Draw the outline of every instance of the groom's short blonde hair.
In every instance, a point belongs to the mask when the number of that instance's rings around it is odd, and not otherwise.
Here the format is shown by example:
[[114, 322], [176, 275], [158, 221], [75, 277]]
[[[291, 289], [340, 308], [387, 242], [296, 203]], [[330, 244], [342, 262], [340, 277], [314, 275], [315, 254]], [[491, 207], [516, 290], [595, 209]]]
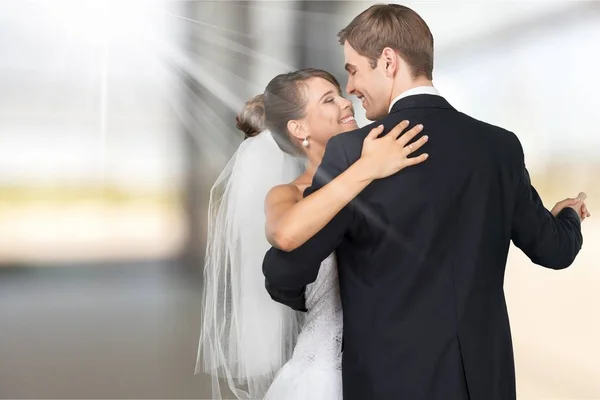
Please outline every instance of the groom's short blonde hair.
[[375, 68], [384, 48], [389, 47], [396, 51], [411, 68], [413, 77], [425, 76], [432, 81], [434, 50], [433, 36], [427, 24], [415, 11], [405, 6], [394, 4], [378, 4], [370, 7], [353, 19], [350, 24], [338, 33], [339, 41], [342, 45], [347, 41], [358, 54], [369, 58], [371, 66]]

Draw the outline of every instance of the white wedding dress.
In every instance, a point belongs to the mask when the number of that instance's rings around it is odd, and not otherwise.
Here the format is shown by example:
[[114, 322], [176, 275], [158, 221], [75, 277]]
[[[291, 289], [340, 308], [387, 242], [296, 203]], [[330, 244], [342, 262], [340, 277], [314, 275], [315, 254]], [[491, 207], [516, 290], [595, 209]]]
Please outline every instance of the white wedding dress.
[[265, 199], [272, 187], [294, 181], [305, 169], [306, 161], [292, 157], [281, 151], [270, 133], [267, 129], [256, 136], [244, 140], [211, 189], [210, 195], [207, 246], [204, 271], [202, 323], [195, 372], [209, 374], [211, 378], [212, 397], [219, 399], [228, 398], [229, 393], [222, 393], [221, 386], [224, 382], [237, 399], [300, 400], [342, 400], [341, 363], [342, 313], [336, 260], [333, 254], [322, 262], [317, 279], [305, 289], [307, 313], [300, 313], [272, 300], [266, 290], [262, 266], [265, 254], [271, 246], [264, 235], [266, 219], [264, 211]]
[[307, 310], [306, 319], [298, 338], [292, 357], [277, 374], [265, 397], [266, 400], [342, 400], [341, 353], [342, 333], [343, 329], [342, 312], [339, 289], [337, 266], [335, 255], [331, 254], [321, 265], [316, 281], [306, 287], [306, 304]]

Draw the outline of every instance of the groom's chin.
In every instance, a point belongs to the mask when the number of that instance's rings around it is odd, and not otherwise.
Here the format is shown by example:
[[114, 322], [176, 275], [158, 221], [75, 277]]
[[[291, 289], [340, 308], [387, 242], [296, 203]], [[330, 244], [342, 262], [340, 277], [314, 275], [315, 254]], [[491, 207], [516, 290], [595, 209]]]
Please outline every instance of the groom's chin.
[[373, 121], [379, 120], [387, 115], [387, 107], [382, 107], [363, 101], [362, 105], [365, 112], [365, 116], [368, 120]]
[[365, 116], [368, 120], [372, 121], [376, 121], [386, 116], [387, 114], [384, 112], [380, 112], [373, 110], [366, 110]]

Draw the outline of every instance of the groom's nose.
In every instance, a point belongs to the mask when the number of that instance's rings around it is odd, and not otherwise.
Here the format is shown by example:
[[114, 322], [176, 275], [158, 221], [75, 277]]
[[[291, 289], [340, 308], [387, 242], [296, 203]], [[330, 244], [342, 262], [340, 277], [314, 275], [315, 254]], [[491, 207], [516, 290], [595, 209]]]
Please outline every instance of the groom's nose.
[[349, 94], [354, 94], [354, 90], [355, 90], [353, 83], [352, 84], [351, 79], [349, 79], [346, 86], [346, 92]]

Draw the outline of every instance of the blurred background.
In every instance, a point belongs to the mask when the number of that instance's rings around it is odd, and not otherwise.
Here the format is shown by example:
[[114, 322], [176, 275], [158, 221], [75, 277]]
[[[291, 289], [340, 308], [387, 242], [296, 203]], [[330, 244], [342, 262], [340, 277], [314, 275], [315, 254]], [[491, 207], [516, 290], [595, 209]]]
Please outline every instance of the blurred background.
[[[337, 44], [336, 33], [372, 2], [97, 0], [0, 0], [0, 398], [210, 398], [208, 378], [193, 375], [200, 322], [202, 269], [209, 188], [243, 138], [233, 120], [246, 99], [261, 92], [273, 75], [303, 66], [329, 69], [345, 86], [342, 47]], [[436, 39], [435, 85], [458, 110], [516, 132], [523, 144], [532, 180], [549, 209], [560, 200], [586, 190], [592, 218], [584, 222], [585, 245], [574, 265], [565, 271], [550, 271], [533, 265], [518, 251], [511, 250], [505, 285], [512, 325], [519, 399], [600, 399], [600, 268], [600, 218], [600, 139], [600, 1], [535, 1], [507, 2], [484, 1], [404, 2], [425, 17]], [[366, 123], [361, 106], [356, 103], [358, 125]]]

